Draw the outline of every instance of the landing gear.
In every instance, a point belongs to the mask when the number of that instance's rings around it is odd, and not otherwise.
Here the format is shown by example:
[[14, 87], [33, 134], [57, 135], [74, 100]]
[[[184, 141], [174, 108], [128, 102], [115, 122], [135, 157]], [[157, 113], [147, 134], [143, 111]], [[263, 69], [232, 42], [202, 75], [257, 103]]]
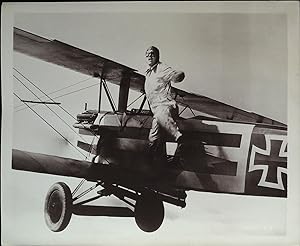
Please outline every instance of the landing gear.
[[[66, 228], [70, 221], [72, 214], [84, 216], [99, 216], [122, 217], [134, 217], [137, 225], [143, 232], [153, 232], [159, 229], [163, 222], [164, 218], [164, 207], [163, 202], [167, 202], [176, 206], [185, 207], [185, 196], [181, 197], [177, 194], [171, 192], [167, 193], [163, 193], [145, 188], [137, 189], [130, 189], [114, 184], [97, 181], [93, 186], [83, 191], [75, 196], [76, 193], [82, 185], [84, 181], [83, 179], [72, 193], [67, 185], [62, 182], [55, 183], [49, 190], [46, 197], [44, 209], [44, 215], [47, 226], [51, 231], [58, 232], [62, 231]], [[128, 205], [119, 207], [115, 206], [106, 206], [84, 205], [90, 202], [98, 199], [104, 196], [109, 196], [113, 195]], [[100, 186], [104, 189], [102, 189], [97, 191], [95, 196], [93, 197], [81, 200], [85, 195]]]
[[66, 184], [62, 182], [58, 182], [53, 185], [49, 190], [46, 197], [44, 209], [44, 215], [46, 223], [49, 229], [55, 232], [63, 231], [69, 223], [71, 218], [72, 212], [72, 196], [71, 192], [69, 188]]
[[164, 209], [163, 202], [153, 193], [148, 192], [146, 193], [141, 195], [137, 200], [135, 206], [135, 212], [134, 210], [136, 224], [137, 224], [140, 229], [146, 232], [153, 232], [157, 230], [161, 225], [163, 221], [164, 217]]

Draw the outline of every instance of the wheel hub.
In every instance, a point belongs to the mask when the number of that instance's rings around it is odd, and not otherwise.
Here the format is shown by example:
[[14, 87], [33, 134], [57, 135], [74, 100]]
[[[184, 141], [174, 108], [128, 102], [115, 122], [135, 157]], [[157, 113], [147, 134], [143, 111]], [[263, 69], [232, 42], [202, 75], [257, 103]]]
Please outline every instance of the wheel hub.
[[61, 218], [63, 205], [60, 199], [57, 191], [54, 191], [51, 195], [49, 201], [48, 208], [50, 219], [55, 223], [57, 223], [59, 220]]

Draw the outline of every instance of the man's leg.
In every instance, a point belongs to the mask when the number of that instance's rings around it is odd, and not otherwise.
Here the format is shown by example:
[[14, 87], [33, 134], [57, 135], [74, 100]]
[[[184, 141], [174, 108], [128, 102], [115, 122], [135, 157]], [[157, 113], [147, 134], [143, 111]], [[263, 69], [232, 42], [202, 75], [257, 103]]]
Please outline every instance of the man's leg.
[[184, 164], [184, 154], [185, 142], [183, 136], [178, 127], [175, 119], [179, 118], [178, 117], [178, 108], [174, 106], [169, 106], [167, 107], [160, 107], [157, 111], [157, 115], [156, 115], [158, 123], [164, 130], [174, 138], [178, 145], [173, 159], [170, 161], [173, 163], [179, 164], [182, 168]]
[[163, 138], [163, 134], [158, 123], [157, 119], [154, 117], [152, 122], [152, 126], [149, 133], [149, 148], [151, 161], [154, 166], [157, 166], [162, 167], [166, 161], [166, 152], [165, 143]]
[[158, 125], [162, 128], [177, 141], [182, 135], [182, 133], [180, 132], [176, 122], [175, 119], [178, 118], [177, 108], [174, 106], [162, 106], [157, 108], [155, 116], [157, 120]]

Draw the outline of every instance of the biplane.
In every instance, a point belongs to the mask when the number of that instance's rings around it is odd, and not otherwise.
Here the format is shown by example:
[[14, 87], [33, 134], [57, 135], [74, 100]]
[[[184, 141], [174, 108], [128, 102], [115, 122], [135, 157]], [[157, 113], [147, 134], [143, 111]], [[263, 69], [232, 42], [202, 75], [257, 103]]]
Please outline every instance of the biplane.
[[[91, 143], [78, 140], [77, 147], [93, 156], [91, 160], [80, 160], [24, 151], [16, 149], [12, 149], [12, 169], [79, 178], [83, 179], [73, 191], [63, 182], [58, 182], [53, 185], [46, 196], [44, 211], [46, 223], [50, 230], [56, 232], [64, 230], [69, 223], [72, 215], [134, 217], [139, 228], [146, 232], [156, 231], [162, 224], [164, 217], [164, 202], [183, 208], [186, 206], [186, 191], [194, 191], [287, 198], [287, 125], [269, 118], [222, 103], [204, 96], [192, 93], [173, 87], [174, 96], [180, 107], [179, 127], [188, 140], [188, 147], [184, 154], [184, 165], [178, 165], [173, 162], [167, 162], [163, 165], [152, 165], [148, 148], [148, 135], [152, 120], [152, 112], [146, 108], [147, 101], [143, 91], [145, 78], [134, 69], [100, 56], [56, 40], [50, 40], [14, 27], [14, 50], [25, 54], [99, 79], [99, 109], [87, 109], [78, 115], [73, 126], [81, 135], [98, 137], [97, 143]], [[93, 201], [112, 195], [124, 202], [125, 207], [98, 206], [88, 204]], [[129, 89], [138, 92], [143, 99], [139, 107], [128, 110], [128, 99]], [[115, 84], [119, 86], [118, 102], [116, 107], [106, 82]], [[113, 110], [107, 111], [101, 110], [101, 96], [105, 93]], [[78, 191], [84, 180], [93, 182], [93, 186], [78, 195]], [[85, 195], [93, 190], [95, 193], [94, 197], [83, 199]], [[189, 117], [183, 117], [184, 110], [190, 110], [193, 114]], [[166, 148], [173, 140], [166, 138]], [[168, 157], [172, 157], [172, 153], [168, 153]], [[193, 111], [200, 112], [197, 116]]]

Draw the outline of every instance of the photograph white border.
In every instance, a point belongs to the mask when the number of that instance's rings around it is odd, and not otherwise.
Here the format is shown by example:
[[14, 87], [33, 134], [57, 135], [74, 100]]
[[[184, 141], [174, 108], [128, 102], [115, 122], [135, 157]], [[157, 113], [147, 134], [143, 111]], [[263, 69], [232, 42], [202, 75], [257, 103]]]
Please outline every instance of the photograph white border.
[[287, 15], [288, 19], [288, 132], [289, 148], [288, 155], [288, 166], [289, 172], [288, 185], [287, 232], [286, 236], [280, 237], [252, 237], [241, 237], [238, 235], [234, 238], [218, 238], [218, 242], [212, 238], [208, 238], [208, 242], [212, 245], [242, 245], [263, 245], [263, 243], [272, 243], [272, 245], [299, 245], [300, 212], [300, 202], [299, 181], [300, 167], [299, 163], [300, 155], [298, 139], [299, 133], [300, 112], [299, 108], [300, 102], [299, 63], [299, 3], [286, 1], [264, 1], [260, 2], [154, 2], [94, 2], [58, 3], [3, 3], [1, 15], [1, 84], [2, 98], [1, 161], [2, 165], [1, 186], [2, 196], [1, 213], [2, 211], [1, 224], [2, 232], [4, 232], [5, 220], [10, 219], [5, 216], [5, 200], [6, 196], [9, 191], [5, 184], [8, 178], [5, 173], [11, 162], [11, 153], [12, 139], [11, 134], [13, 130], [12, 125], [13, 100], [12, 97], [12, 84], [7, 82], [12, 79], [12, 63], [13, 39], [12, 27], [15, 13], [45, 13], [102, 12], [157, 12], [222, 13], [282, 13]]

